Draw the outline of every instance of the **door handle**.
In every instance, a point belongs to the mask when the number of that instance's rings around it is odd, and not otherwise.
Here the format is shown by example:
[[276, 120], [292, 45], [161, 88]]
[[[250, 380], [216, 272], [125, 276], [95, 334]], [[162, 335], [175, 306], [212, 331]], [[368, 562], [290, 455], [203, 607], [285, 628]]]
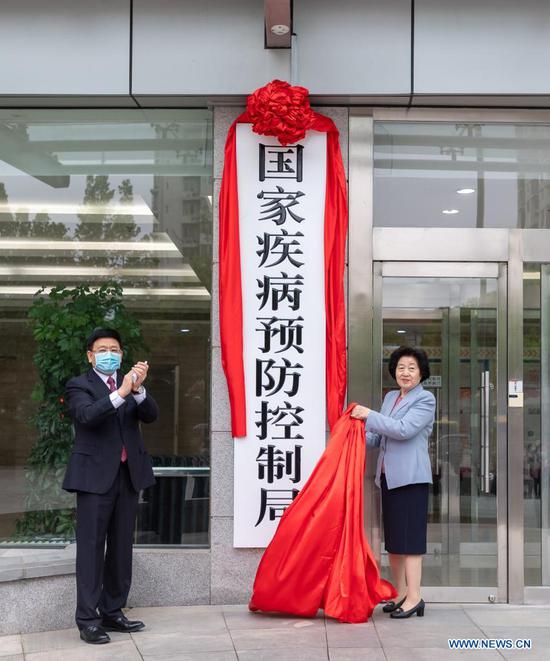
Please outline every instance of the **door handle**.
[[481, 372], [480, 402], [480, 446], [481, 492], [487, 494], [491, 492], [490, 479], [490, 391], [491, 387], [489, 370], [485, 370]]

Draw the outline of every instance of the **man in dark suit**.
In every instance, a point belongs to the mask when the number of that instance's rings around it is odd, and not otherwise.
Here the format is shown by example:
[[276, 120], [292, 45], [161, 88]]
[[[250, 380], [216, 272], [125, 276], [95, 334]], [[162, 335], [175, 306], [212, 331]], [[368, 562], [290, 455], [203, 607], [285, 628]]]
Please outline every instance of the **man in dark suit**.
[[128, 373], [122, 375], [120, 368], [123, 350], [121, 337], [115, 329], [95, 329], [87, 340], [87, 357], [92, 369], [80, 376], [70, 379], [66, 385], [66, 399], [75, 430], [75, 442], [63, 484], [65, 490], [77, 493], [76, 564], [77, 597], [76, 620], [81, 639], [92, 644], [108, 643], [110, 638], [106, 631], [137, 632], [145, 626], [142, 622], [127, 620], [122, 611], [130, 591], [132, 566], [132, 546], [139, 491], [155, 483], [151, 461], [145, 449], [139, 426], [139, 422], [152, 423], [158, 416], [158, 405], [142, 385], [148, 373], [148, 362], [137, 362]]

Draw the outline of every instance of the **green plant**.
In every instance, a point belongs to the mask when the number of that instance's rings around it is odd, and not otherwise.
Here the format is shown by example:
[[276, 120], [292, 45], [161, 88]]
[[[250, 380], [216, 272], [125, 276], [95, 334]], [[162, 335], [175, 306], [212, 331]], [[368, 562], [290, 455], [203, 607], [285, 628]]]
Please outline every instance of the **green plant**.
[[37, 438], [27, 461], [27, 475], [28, 489], [25, 514], [16, 522], [15, 538], [21, 540], [57, 537], [71, 540], [74, 536], [74, 520], [73, 499], [60, 488], [73, 441], [72, 424], [67, 414], [63, 394], [66, 381], [90, 368], [86, 356], [86, 339], [93, 328], [106, 326], [117, 329], [123, 338], [125, 351], [122, 369], [127, 370], [133, 363], [133, 354], [144, 346], [139, 322], [122, 304], [122, 286], [115, 282], [108, 282], [96, 289], [83, 285], [72, 288], [57, 285], [45, 296], [43, 288], [37, 293], [28, 313], [37, 347], [34, 359], [39, 378], [32, 396], [39, 406], [32, 422], [37, 430]]

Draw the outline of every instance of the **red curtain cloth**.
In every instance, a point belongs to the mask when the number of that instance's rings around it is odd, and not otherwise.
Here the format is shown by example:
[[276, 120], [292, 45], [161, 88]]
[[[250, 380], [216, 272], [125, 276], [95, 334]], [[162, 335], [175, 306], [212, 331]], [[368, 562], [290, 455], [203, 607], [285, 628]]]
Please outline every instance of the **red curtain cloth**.
[[275, 534], [261, 560], [254, 583], [253, 593], [249, 606], [250, 610], [275, 611], [312, 618], [321, 607], [325, 614], [342, 622], [357, 623], [367, 621], [378, 602], [394, 598], [397, 594], [392, 585], [380, 577], [376, 561], [364, 534], [363, 507], [363, 483], [365, 464], [365, 431], [364, 422], [351, 418], [352, 403], [335, 425], [329, 443], [306, 484], [281, 519]]
[[[327, 413], [331, 429], [342, 412], [346, 391], [346, 342], [343, 280], [347, 226], [347, 206], [346, 181], [338, 139], [338, 131], [332, 120], [315, 112], [315, 120], [310, 130], [314, 130], [327, 133], [327, 170], [324, 227], [326, 335], [326, 359]], [[251, 122], [250, 118], [246, 112], [238, 117], [229, 130], [225, 148], [225, 159], [219, 206], [220, 224], [219, 259], [220, 263], [219, 284], [220, 322], [222, 361], [228, 384], [232, 423], [232, 432], [234, 437], [246, 436], [246, 406], [243, 361], [243, 331], [238, 192], [236, 156], [236, 124]]]

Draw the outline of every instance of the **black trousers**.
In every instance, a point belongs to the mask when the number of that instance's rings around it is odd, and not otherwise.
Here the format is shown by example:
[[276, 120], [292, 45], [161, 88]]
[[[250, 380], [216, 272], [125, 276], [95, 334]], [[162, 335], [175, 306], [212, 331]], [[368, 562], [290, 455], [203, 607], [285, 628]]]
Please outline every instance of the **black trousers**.
[[100, 623], [103, 616], [113, 618], [120, 616], [126, 603], [131, 584], [133, 535], [137, 510], [138, 494], [133, 488], [126, 463], [121, 463], [119, 471], [109, 491], [104, 494], [95, 494], [84, 492], [77, 492], [77, 517], [76, 538], [77, 544], [76, 565], [77, 605], [75, 618], [78, 628]]

